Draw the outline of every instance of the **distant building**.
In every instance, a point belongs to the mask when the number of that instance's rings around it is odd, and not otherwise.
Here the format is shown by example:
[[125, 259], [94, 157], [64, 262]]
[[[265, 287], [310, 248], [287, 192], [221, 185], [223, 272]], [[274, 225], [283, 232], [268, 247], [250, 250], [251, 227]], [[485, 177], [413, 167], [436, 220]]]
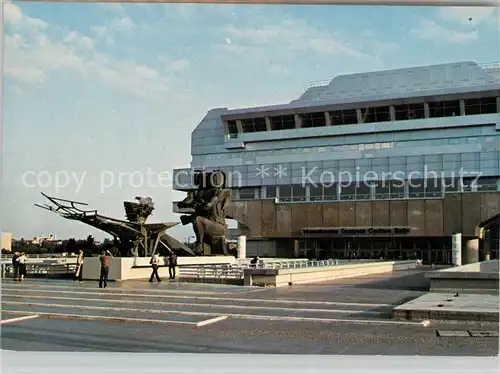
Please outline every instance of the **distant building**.
[[9, 251], [9, 253], [12, 249], [12, 233], [8, 233], [2, 232], [1, 235], [1, 249], [4, 250]]
[[58, 238], [57, 240], [55, 234], [50, 234], [46, 236], [43, 233], [42, 235], [38, 237], [34, 237], [34, 238], [28, 241], [28, 242], [32, 244], [39, 245], [43, 244], [44, 242], [48, 242], [57, 243], [61, 242]]
[[[229, 209], [229, 216], [238, 221], [238, 229], [228, 232], [229, 239], [241, 234], [247, 235], [247, 256], [265, 255], [281, 257], [352, 258], [416, 258], [435, 263], [451, 263], [452, 233], [462, 233], [464, 248], [477, 247], [476, 226], [500, 212], [500, 63], [478, 64], [473, 61], [338, 76], [329, 81], [309, 85], [297, 99], [285, 104], [251, 108], [210, 110], [191, 135], [191, 168], [174, 170], [174, 190], [193, 191], [193, 176], [196, 172], [222, 170], [228, 177], [227, 186], [233, 189], [233, 201]], [[499, 225], [491, 227], [489, 246], [478, 250], [491, 253], [491, 258], [498, 258]], [[173, 211], [180, 212], [175, 202]]]

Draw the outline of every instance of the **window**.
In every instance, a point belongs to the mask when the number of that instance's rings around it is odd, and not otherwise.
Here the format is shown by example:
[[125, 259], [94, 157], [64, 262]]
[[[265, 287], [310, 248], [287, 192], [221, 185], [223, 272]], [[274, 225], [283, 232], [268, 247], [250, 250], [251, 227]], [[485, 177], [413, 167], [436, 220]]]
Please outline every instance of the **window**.
[[326, 126], [326, 119], [325, 114], [324, 112], [321, 112], [317, 113], [312, 113], [302, 114], [301, 116], [302, 122], [301, 127], [304, 128], [319, 127]]
[[483, 97], [485, 98], [472, 99], [468, 99], [464, 100], [465, 104], [465, 114], [468, 115], [491, 114], [498, 112], [497, 103], [497, 97]]
[[292, 190], [291, 186], [279, 186], [279, 199], [282, 201], [291, 201], [292, 194]]
[[424, 103], [418, 103], [414, 104], [410, 104], [400, 105], [394, 106], [395, 112], [395, 119], [398, 121], [404, 120], [423, 119], [425, 118], [425, 114]]
[[382, 181], [375, 182], [375, 199], [389, 199], [390, 197], [390, 182], [386, 180]]
[[371, 193], [372, 189], [369, 182], [367, 183], [361, 182], [357, 184], [356, 189], [356, 199], [359, 200], [370, 200], [371, 198]]
[[389, 106], [383, 106], [385, 107], [365, 108], [361, 109], [362, 123], [385, 122], [391, 120], [390, 115], [390, 110]]
[[282, 116], [278, 116], [270, 117], [271, 126], [271, 130], [283, 130], [294, 129], [295, 127], [295, 119], [294, 115], [286, 115]]
[[337, 185], [335, 184], [331, 186], [324, 186], [323, 192], [324, 194], [324, 200], [329, 201], [334, 201], [338, 200], [337, 187]]
[[235, 120], [230, 120], [232, 121], [227, 121], [228, 129], [229, 136], [230, 135], [237, 135], [238, 133], [238, 129], [237, 124]]
[[402, 180], [394, 180], [390, 181], [390, 197], [393, 199], [401, 199], [405, 198], [405, 182]]
[[239, 196], [240, 200], [248, 200], [255, 199], [255, 188], [240, 188], [239, 191]]
[[293, 185], [292, 188], [292, 201], [306, 201], [306, 190], [305, 186], [299, 185]]
[[354, 200], [356, 195], [356, 187], [354, 183], [350, 184], [346, 186], [341, 186], [340, 195], [340, 200]]
[[497, 191], [497, 178], [495, 177], [482, 177], [484, 178], [479, 178], [477, 189], [477, 191]]
[[433, 102], [429, 103], [429, 113], [431, 118], [445, 117], [460, 116], [460, 100], [455, 100], [453, 101]]
[[241, 120], [242, 124], [243, 133], [260, 132], [265, 131], [267, 130], [265, 118], [253, 118], [249, 119]]
[[330, 116], [331, 124], [334, 125], [340, 125], [357, 124], [358, 122], [356, 109], [349, 109], [345, 110], [342, 110], [329, 112]]
[[310, 200], [313, 201], [319, 201], [323, 200], [323, 187], [320, 185], [315, 186], [311, 185], [310, 185], [309, 189], [310, 195]]
[[478, 184], [475, 177], [465, 177], [460, 179], [459, 178], [459, 182], [461, 187], [461, 191], [464, 192], [472, 192], [477, 190], [477, 184]]
[[444, 178], [443, 180], [442, 178], [442, 182], [444, 189], [445, 192], [460, 192], [461, 190], [461, 182], [459, 178]]
[[424, 198], [425, 196], [425, 185], [424, 180], [418, 179], [409, 179], [408, 182], [408, 192], [409, 198]]
[[442, 197], [443, 193], [442, 186], [442, 182], [440, 179], [436, 178], [428, 178], [424, 180], [424, 191], [425, 197], [430, 197], [428, 198], [437, 197]]
[[266, 198], [275, 198], [277, 197], [276, 190], [276, 186], [266, 186]]

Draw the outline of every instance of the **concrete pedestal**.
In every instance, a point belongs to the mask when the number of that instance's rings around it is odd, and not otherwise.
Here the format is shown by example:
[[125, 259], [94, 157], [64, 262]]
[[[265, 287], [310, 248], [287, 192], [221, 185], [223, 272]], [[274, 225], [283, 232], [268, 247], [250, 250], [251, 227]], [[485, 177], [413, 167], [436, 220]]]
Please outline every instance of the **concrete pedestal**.
[[471, 239], [473, 240], [468, 240], [466, 243], [466, 249], [465, 254], [466, 258], [465, 260], [465, 264], [470, 264], [479, 262], [479, 239]]
[[462, 237], [461, 233], [456, 233], [452, 235], [452, 265], [455, 266], [461, 266], [462, 264]]
[[299, 256], [299, 251], [300, 245], [298, 240], [294, 240], [293, 256], [294, 258], [298, 258]]
[[237, 252], [237, 258], [240, 259], [245, 259], [246, 257], [246, 236], [242, 235], [238, 237]]

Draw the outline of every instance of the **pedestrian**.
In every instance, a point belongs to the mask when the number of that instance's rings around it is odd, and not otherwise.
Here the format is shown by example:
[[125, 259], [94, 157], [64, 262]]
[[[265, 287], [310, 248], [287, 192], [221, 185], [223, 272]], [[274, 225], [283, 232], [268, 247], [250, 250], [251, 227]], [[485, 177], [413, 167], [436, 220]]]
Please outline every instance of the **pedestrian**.
[[161, 282], [161, 280], [158, 273], [159, 261], [159, 256], [156, 254], [154, 254], [151, 259], [150, 262], [150, 263], [152, 267], [152, 272], [150, 277], [149, 282], [153, 282], [154, 277], [156, 277], [156, 281]]
[[172, 251], [171, 251], [168, 258], [169, 275], [169, 279], [170, 279], [174, 280], [176, 277], [177, 255]]
[[20, 252], [17, 252], [17, 251], [13, 254], [12, 258], [12, 262], [13, 276], [14, 281], [18, 281], [19, 279], [19, 262], [17, 261], [20, 256]]
[[255, 268], [259, 267], [258, 266], [259, 258], [260, 257], [256, 256], [255, 257], [254, 256], [250, 262], [250, 267]]
[[109, 250], [104, 251], [104, 249], [101, 253], [100, 258], [99, 256], [101, 265], [100, 271], [99, 288], [106, 288], [108, 279], [109, 271], [110, 259], [112, 255]]
[[27, 257], [25, 253], [26, 252], [21, 252], [20, 256], [17, 259], [18, 264], [19, 262], [19, 280], [23, 282], [24, 278], [27, 274], [26, 267]]
[[79, 251], [79, 253], [76, 262], [75, 281], [79, 281], [79, 283], [83, 283], [83, 270], [84, 256], [84, 252], [81, 248]]

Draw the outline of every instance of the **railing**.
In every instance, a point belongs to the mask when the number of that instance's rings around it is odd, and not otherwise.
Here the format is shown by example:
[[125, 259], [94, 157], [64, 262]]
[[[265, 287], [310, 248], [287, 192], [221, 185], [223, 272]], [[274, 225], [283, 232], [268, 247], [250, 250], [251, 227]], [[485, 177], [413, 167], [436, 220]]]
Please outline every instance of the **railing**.
[[[49, 278], [56, 276], [69, 275], [75, 272], [76, 268], [76, 264], [72, 263], [61, 263], [51, 264], [43, 263], [33, 264], [26, 263], [27, 276], [45, 276]], [[13, 276], [12, 264], [1, 263], [1, 274], [2, 278], [8, 278]]]
[[496, 61], [492, 62], [476, 64], [480, 67], [484, 69], [491, 69], [500, 68], [500, 61]]
[[179, 278], [222, 280], [241, 280], [244, 276], [244, 270], [249, 268], [264, 269], [286, 269], [309, 268], [314, 268], [343, 265], [355, 263], [359, 264], [363, 263], [376, 262], [381, 260], [339, 260], [335, 259], [310, 261], [305, 259], [303, 260], [292, 260], [274, 261], [270, 258], [269, 262], [262, 260], [256, 265], [248, 263], [241, 263], [237, 265], [196, 265], [179, 267]]
[[298, 100], [299, 99], [306, 93], [308, 89], [316, 87], [324, 87], [328, 85], [331, 81], [331, 79], [328, 80], [314, 81], [306, 85], [297, 96]]
[[179, 267], [179, 277], [182, 278], [208, 279], [233, 280], [239, 280], [243, 279], [243, 267], [236, 265], [199, 265], [197, 266], [185, 266]]

